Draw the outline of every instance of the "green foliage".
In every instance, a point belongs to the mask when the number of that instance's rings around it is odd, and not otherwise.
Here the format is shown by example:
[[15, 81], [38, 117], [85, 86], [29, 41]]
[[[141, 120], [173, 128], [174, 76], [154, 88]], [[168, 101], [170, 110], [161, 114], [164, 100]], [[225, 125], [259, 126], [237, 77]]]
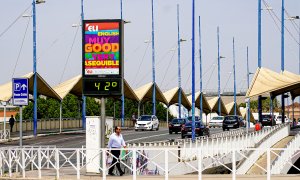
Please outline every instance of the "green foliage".
[[[270, 99], [269, 97], [267, 98], [266, 99], [262, 101], [262, 108], [263, 112], [267, 112], [270, 111]], [[250, 101], [250, 109], [253, 111], [251, 112], [256, 112], [258, 107], [258, 100], [253, 100], [255, 101]], [[275, 110], [276, 112], [279, 106], [277, 105], [279, 104], [277, 99], [275, 98], [273, 101], [274, 112]], [[246, 103], [242, 103], [238, 106], [240, 107], [244, 107], [244, 108], [246, 107]]]
[[[49, 118], [59, 118], [60, 110], [60, 102], [54, 99], [50, 98], [38, 98], [38, 119]], [[62, 104], [62, 118], [81, 118], [82, 100], [73, 95], [69, 94], [63, 99]], [[106, 116], [114, 117], [114, 106], [115, 108], [115, 118], [121, 118], [121, 103], [120, 99], [106, 98]], [[100, 100], [96, 100], [95, 98], [87, 97], [86, 100], [86, 116], [100, 116]], [[125, 99], [125, 118], [131, 118], [133, 113], [138, 114], [138, 103], [134, 101], [129, 99]], [[33, 103], [29, 101], [29, 105], [23, 108], [23, 119], [33, 119]], [[156, 113], [157, 117], [161, 120], [166, 120], [166, 109], [161, 103], [157, 103], [156, 108]], [[152, 103], [147, 101], [144, 105], [144, 114], [152, 114]], [[143, 105], [141, 105], [141, 114], [143, 114]], [[19, 114], [17, 114], [16, 119], [19, 119]], [[169, 119], [173, 118], [169, 113]]]

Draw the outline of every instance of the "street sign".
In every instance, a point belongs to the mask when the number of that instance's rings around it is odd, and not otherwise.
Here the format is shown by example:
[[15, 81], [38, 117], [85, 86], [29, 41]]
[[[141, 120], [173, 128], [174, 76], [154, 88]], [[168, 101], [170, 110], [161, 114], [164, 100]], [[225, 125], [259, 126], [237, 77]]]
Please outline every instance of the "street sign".
[[12, 86], [12, 90], [13, 94], [12, 93], [13, 101], [13, 105], [18, 106], [28, 105], [28, 100], [29, 96], [28, 91], [28, 79], [26, 78], [13, 78]]

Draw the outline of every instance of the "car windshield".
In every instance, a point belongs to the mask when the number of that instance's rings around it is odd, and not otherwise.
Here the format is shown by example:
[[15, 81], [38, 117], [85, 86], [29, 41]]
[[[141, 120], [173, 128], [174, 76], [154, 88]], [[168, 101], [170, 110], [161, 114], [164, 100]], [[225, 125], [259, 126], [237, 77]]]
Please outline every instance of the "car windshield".
[[223, 117], [213, 117], [212, 120], [223, 120]]
[[[188, 117], [187, 118], [188, 121], [192, 121], [192, 116], [190, 116]], [[199, 121], [199, 117], [197, 116], [195, 116], [195, 121]]]
[[236, 116], [226, 116], [224, 120], [237, 120], [239, 118]]
[[140, 121], [151, 121], [151, 116], [142, 116], [137, 120]]
[[185, 121], [182, 119], [174, 119], [173, 118], [172, 123], [183, 123]]
[[262, 115], [263, 120], [265, 118], [270, 118], [270, 115]]

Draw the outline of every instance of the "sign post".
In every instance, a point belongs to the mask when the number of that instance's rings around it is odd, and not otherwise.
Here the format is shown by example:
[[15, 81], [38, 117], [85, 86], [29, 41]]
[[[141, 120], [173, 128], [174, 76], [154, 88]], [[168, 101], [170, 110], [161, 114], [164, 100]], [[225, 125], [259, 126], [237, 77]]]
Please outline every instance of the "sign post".
[[22, 106], [27, 106], [28, 104], [28, 96], [29, 98], [28, 91], [28, 79], [26, 78], [13, 78], [12, 86], [12, 90], [13, 94], [12, 93], [13, 101], [13, 105], [16, 106], [20, 106], [20, 139], [19, 146], [22, 147]]

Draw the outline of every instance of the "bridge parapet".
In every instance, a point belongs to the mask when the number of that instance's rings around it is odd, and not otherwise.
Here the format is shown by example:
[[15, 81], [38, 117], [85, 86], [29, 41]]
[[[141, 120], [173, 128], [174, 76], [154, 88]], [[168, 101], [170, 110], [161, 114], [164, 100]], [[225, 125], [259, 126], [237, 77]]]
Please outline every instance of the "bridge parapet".
[[[289, 123], [285, 123], [285, 124], [278, 125], [278, 128], [274, 129], [275, 128], [270, 128], [273, 130], [269, 132], [271, 133], [266, 134], [266, 136], [258, 140], [260, 141], [254, 145], [255, 148], [264, 149], [268, 149], [270, 148], [279, 141], [283, 138], [289, 135], [290, 127]], [[256, 161], [263, 155], [264, 151], [265, 150], [261, 151], [247, 151], [249, 152], [243, 155], [245, 158], [239, 164], [239, 168], [237, 172], [237, 174], [246, 174], [251, 167], [251, 166], [256, 165]]]
[[276, 150], [280, 150], [280, 153], [278, 154], [274, 152], [272, 153], [275, 154], [277, 156], [275, 160], [272, 164], [271, 171], [272, 169], [272, 174], [286, 174], [292, 166], [300, 172], [300, 169], [293, 164], [299, 159], [300, 155], [299, 149], [300, 147], [300, 133], [296, 134], [292, 141], [291, 141], [287, 144], [285, 148], [279, 148]]

